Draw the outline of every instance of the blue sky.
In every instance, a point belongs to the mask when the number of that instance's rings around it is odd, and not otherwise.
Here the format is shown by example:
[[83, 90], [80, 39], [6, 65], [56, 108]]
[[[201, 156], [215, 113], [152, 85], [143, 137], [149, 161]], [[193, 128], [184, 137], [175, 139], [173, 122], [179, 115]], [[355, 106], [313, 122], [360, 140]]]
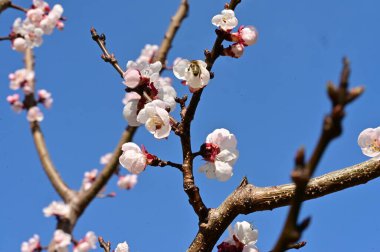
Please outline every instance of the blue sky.
[[[219, 58], [213, 69], [215, 77], [209, 84], [202, 97], [192, 128], [193, 149], [202, 144], [207, 135], [216, 128], [226, 127], [237, 136], [240, 157], [234, 168], [234, 176], [227, 182], [210, 181], [195, 170], [195, 178], [207, 207], [217, 207], [245, 176], [256, 186], [266, 186], [288, 183], [296, 148], [305, 146], [307, 154], [311, 152], [319, 135], [322, 118], [331, 108], [325, 93], [327, 80], [338, 81], [343, 56], [347, 55], [352, 63], [351, 85], [365, 85], [366, 93], [348, 108], [342, 136], [330, 145], [317, 171], [318, 175], [367, 160], [356, 143], [358, 134], [365, 128], [379, 126], [380, 113], [378, 108], [379, 80], [380, 36], [378, 32], [380, 2], [375, 0], [359, 1], [322, 1], [242, 0], [236, 11], [240, 24], [255, 25], [260, 33], [258, 43], [248, 48], [241, 59]], [[115, 1], [84, 0], [61, 2], [68, 20], [64, 31], [46, 37], [42, 47], [35, 50], [37, 87], [51, 91], [55, 102], [51, 111], [46, 111], [42, 126], [53, 160], [66, 182], [73, 188], [79, 188], [85, 171], [100, 167], [99, 157], [113, 149], [126, 123], [122, 116], [124, 87], [118, 74], [100, 59], [100, 50], [91, 38], [89, 30], [93, 26], [100, 32], [106, 33], [108, 47], [117, 57], [123, 67], [128, 60], [135, 60], [146, 43], [159, 44], [179, 1]], [[133, 191], [121, 191], [116, 186], [116, 177], [111, 180], [107, 190], [117, 192], [117, 198], [94, 200], [76, 226], [74, 236], [79, 240], [89, 229], [115, 243], [127, 240], [133, 252], [154, 251], [185, 251], [197, 232], [197, 220], [182, 188], [181, 174], [173, 168], [148, 168], [139, 178], [139, 183]], [[0, 155], [2, 175], [0, 186], [2, 192], [0, 251], [17, 251], [22, 242], [37, 232], [45, 245], [50, 239], [55, 226], [55, 219], [43, 217], [42, 208], [58, 198], [43, 173], [33, 144], [25, 114], [17, 115], [11, 111], [4, 98], [12, 93], [8, 86], [8, 74], [22, 67], [22, 55], [11, 50], [8, 42], [0, 42], [0, 49], [0, 123]], [[380, 229], [378, 194], [380, 183], [376, 180], [364, 185], [305, 203], [301, 216], [312, 216], [312, 222], [302, 238], [309, 243], [302, 251], [379, 251], [377, 239]], [[215, 36], [211, 18], [222, 10], [225, 0], [209, 1], [190, 1], [190, 12], [175, 40], [168, 59], [171, 63], [176, 57], [203, 59], [203, 50], [212, 46]], [[282, 227], [287, 208], [270, 211], [241, 216], [236, 219], [251, 221], [259, 230], [258, 248], [267, 252], [273, 245]], [[157, 141], [142, 127], [136, 135], [135, 142], [146, 146], [149, 151], [164, 159], [181, 162], [180, 140], [173, 134], [166, 140]], [[22, 13], [10, 10], [0, 15], [0, 35], [7, 35], [13, 20]], [[174, 85], [180, 95], [189, 91], [177, 80]], [[18, 5], [28, 6], [31, 1], [15, 0]], [[50, 1], [51, 6], [59, 1]], [[164, 76], [173, 76], [167, 71]], [[178, 109], [173, 114], [178, 117]], [[198, 159], [196, 165], [203, 164]]]

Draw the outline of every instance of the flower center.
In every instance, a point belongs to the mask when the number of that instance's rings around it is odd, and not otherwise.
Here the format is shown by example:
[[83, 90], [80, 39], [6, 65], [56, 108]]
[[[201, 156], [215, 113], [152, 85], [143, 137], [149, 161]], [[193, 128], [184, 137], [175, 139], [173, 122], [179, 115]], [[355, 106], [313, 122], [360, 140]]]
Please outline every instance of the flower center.
[[374, 152], [380, 152], [380, 141], [377, 140], [379, 139], [374, 139], [370, 146], [368, 147]]
[[162, 128], [163, 125], [164, 127], [164, 123], [163, 120], [158, 116], [156, 115], [152, 117], [152, 120], [154, 124], [156, 129], [158, 129], [158, 130]]
[[216, 156], [220, 153], [220, 149], [219, 146], [213, 143], [206, 143], [201, 146], [201, 154], [203, 158], [207, 161], [211, 162], [215, 162]]

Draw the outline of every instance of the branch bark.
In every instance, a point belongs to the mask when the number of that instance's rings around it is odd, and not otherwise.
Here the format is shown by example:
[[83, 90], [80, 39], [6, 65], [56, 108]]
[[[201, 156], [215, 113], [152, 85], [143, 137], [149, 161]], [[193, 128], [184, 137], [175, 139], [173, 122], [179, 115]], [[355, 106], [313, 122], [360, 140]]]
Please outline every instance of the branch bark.
[[[201, 225], [196, 236], [187, 252], [202, 252], [211, 251], [217, 241], [224, 231], [239, 214], [248, 214], [259, 211], [265, 211], [289, 205], [294, 196], [295, 188], [295, 184], [289, 184], [267, 187], [256, 187], [248, 182], [245, 177], [242, 182], [236, 190], [230, 195], [226, 199], [218, 208], [210, 210], [209, 217], [209, 222]], [[306, 189], [303, 201], [314, 199], [346, 189], [363, 184], [380, 177], [380, 161], [371, 160], [349, 167], [339, 170], [311, 179]]]

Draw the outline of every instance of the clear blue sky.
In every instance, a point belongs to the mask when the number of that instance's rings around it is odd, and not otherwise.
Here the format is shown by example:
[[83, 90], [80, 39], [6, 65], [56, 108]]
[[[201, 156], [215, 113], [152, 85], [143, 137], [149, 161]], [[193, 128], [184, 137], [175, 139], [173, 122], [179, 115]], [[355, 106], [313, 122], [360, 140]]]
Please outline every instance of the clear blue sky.
[[[309, 154], [320, 132], [322, 116], [331, 108], [325, 94], [326, 81], [337, 81], [340, 73], [342, 56], [347, 55], [352, 63], [351, 84], [365, 84], [366, 91], [363, 97], [349, 107], [344, 122], [344, 134], [330, 146], [317, 171], [317, 175], [365, 161], [356, 142], [358, 134], [365, 128], [380, 126], [380, 113], [377, 100], [380, 90], [379, 61], [380, 55], [379, 14], [380, 2], [375, 0], [359, 1], [243, 0], [236, 12], [240, 24], [253, 25], [260, 31], [257, 45], [248, 48], [241, 59], [219, 58], [214, 68], [215, 76], [205, 91], [192, 127], [194, 149], [216, 128], [226, 127], [237, 136], [240, 157], [234, 168], [234, 176], [227, 182], [210, 181], [196, 171], [195, 177], [207, 206], [216, 207], [239, 183], [243, 176], [247, 176], [250, 182], [258, 186], [266, 186], [288, 183], [295, 150], [303, 144]], [[179, 1], [115, 1], [83, 0], [62, 2], [68, 20], [64, 31], [46, 37], [43, 46], [35, 50], [37, 61], [36, 69], [37, 87], [52, 91], [55, 101], [52, 110], [46, 112], [42, 126], [52, 158], [66, 182], [73, 188], [79, 188], [84, 171], [101, 167], [98, 160], [102, 154], [112, 151], [126, 123], [122, 116], [124, 88], [117, 73], [100, 59], [100, 50], [91, 38], [89, 30], [93, 26], [107, 35], [107, 44], [123, 66], [130, 60], [136, 59], [145, 43], [159, 44]], [[112, 179], [107, 189], [118, 193], [115, 199], [97, 199], [92, 203], [78, 223], [74, 235], [79, 240], [89, 229], [115, 243], [127, 240], [132, 252], [157, 251], [185, 251], [197, 232], [197, 220], [182, 188], [181, 174], [173, 168], [149, 168], [139, 178], [139, 183], [133, 191], [121, 191], [116, 186], [116, 178]], [[0, 251], [18, 251], [21, 243], [37, 232], [45, 245], [49, 242], [55, 226], [55, 219], [43, 217], [42, 208], [58, 198], [42, 170], [33, 144], [25, 114], [17, 115], [11, 111], [4, 98], [12, 93], [8, 86], [7, 74], [23, 67], [21, 54], [11, 51], [9, 42], [0, 42], [0, 115], [1, 219]], [[378, 237], [380, 226], [378, 193], [380, 185], [379, 180], [306, 203], [302, 210], [302, 216], [312, 216], [312, 222], [302, 238], [309, 243], [302, 251], [380, 251]], [[215, 36], [211, 18], [222, 10], [225, 0], [209, 1], [190, 1], [190, 14], [177, 36], [169, 56], [170, 63], [176, 57], [203, 59], [203, 50], [212, 46]], [[287, 211], [283, 208], [237, 217], [251, 222], [259, 229], [258, 248], [267, 252], [277, 238]], [[157, 141], [142, 127], [136, 135], [135, 142], [146, 146], [148, 150], [162, 158], [181, 162], [179, 139], [173, 134], [167, 140]], [[0, 35], [6, 35], [14, 19], [22, 13], [10, 10], [0, 15]], [[188, 91], [177, 80], [174, 84], [180, 95]], [[17, 4], [28, 6], [31, 1], [15, 0]]]

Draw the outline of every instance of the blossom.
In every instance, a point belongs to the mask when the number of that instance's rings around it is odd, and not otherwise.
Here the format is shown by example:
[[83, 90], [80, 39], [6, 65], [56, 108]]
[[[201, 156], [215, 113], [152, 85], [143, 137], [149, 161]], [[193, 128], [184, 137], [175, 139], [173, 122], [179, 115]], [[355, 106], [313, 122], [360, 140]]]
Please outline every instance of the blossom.
[[50, 108], [52, 106], [53, 100], [51, 96], [51, 93], [48, 92], [44, 89], [38, 91], [38, 101], [43, 104], [46, 108]]
[[155, 138], [160, 139], [167, 137], [170, 133], [171, 129], [169, 114], [166, 110], [166, 105], [163, 101], [159, 100], [154, 100], [151, 102], [147, 103], [143, 109], [138, 113], [137, 117], [137, 121], [144, 124], [147, 130], [154, 135]]
[[30, 107], [27, 113], [27, 119], [29, 122], [33, 122], [35, 121], [40, 122], [42, 121], [44, 117], [42, 112], [41, 111], [37, 106]]
[[235, 16], [235, 14], [233, 10], [228, 9], [224, 9], [221, 13], [222, 14], [215, 15], [212, 19], [212, 24], [216, 26], [225, 31], [229, 31], [236, 27], [238, 23], [238, 19]]
[[208, 66], [204, 61], [196, 60], [190, 61], [186, 59], [182, 59], [177, 62], [176, 63], [173, 68], [173, 72], [175, 76], [179, 79], [184, 80], [188, 86], [189, 84], [190, 90], [195, 91], [207, 85], [210, 79], [210, 74], [206, 67]]
[[87, 252], [91, 249], [95, 249], [96, 247], [97, 238], [94, 232], [90, 231], [86, 233], [85, 237], [76, 244], [73, 251], [76, 252]]
[[53, 201], [49, 206], [44, 208], [43, 211], [45, 217], [55, 216], [59, 217], [63, 217], [67, 218], [69, 214], [70, 210], [70, 206], [62, 202]]
[[235, 43], [226, 48], [223, 50], [223, 54], [226, 55], [230, 56], [234, 58], [239, 58], [243, 55], [244, 51], [244, 45], [240, 43]]
[[118, 180], [117, 185], [120, 189], [125, 189], [129, 190], [133, 188], [137, 183], [137, 175], [133, 174], [132, 175], [120, 176]]
[[90, 171], [86, 171], [84, 174], [84, 178], [83, 178], [81, 190], [84, 191], [89, 190], [92, 185], [96, 179], [98, 172], [98, 170], [96, 169], [94, 169]]
[[41, 249], [40, 240], [39, 236], [35, 234], [35, 235], [26, 242], [23, 242], [21, 246], [21, 252], [33, 252], [39, 249]]
[[17, 18], [14, 22], [13, 24], [12, 31], [13, 34], [17, 34], [21, 36], [23, 37], [21, 37], [15, 38], [12, 42], [12, 48], [15, 50], [23, 52], [27, 48], [39, 47], [42, 43], [43, 42], [42, 37], [44, 33], [44, 31], [39, 27], [33, 24], [29, 19], [21, 20], [21, 18]]
[[62, 16], [63, 12], [64, 11], [62, 6], [58, 4], [55, 4], [52, 9], [46, 17], [40, 22], [40, 26], [44, 33], [45, 34], [51, 34]]
[[123, 111], [124, 118], [127, 120], [129, 125], [135, 127], [136, 127], [142, 124], [141, 123], [137, 121], [137, 116], [139, 109], [139, 105], [141, 97], [138, 93], [134, 92], [131, 92], [127, 93], [124, 100], [123, 101], [125, 104]]
[[145, 169], [147, 165], [147, 156], [145, 155], [137, 144], [130, 142], [129, 142], [122, 145], [122, 150], [123, 152], [119, 159], [120, 164], [129, 171], [134, 174], [138, 174], [145, 170]]
[[244, 252], [259, 252], [256, 246], [258, 235], [258, 230], [253, 227], [250, 223], [245, 221], [241, 222], [236, 222], [233, 231], [230, 225], [228, 229], [229, 231], [229, 237], [222, 243], [217, 247], [219, 252], [237, 251]]
[[123, 82], [126, 86], [130, 88], [134, 88], [140, 85], [146, 84], [153, 83], [159, 78], [159, 73], [162, 67], [162, 63], [158, 61], [154, 63], [150, 64], [144, 61], [139, 63], [134, 62], [130, 60], [127, 64], [127, 71], [123, 74], [124, 82]]
[[27, 48], [28, 46], [25, 39], [20, 37], [17, 38], [12, 41], [12, 49], [20, 52], [24, 52]]
[[201, 152], [203, 157], [207, 162], [206, 164], [202, 165], [199, 169], [200, 172], [204, 172], [208, 178], [212, 179], [215, 178], [221, 181], [226, 181], [233, 175], [232, 171], [232, 167], [236, 161], [238, 157], [239, 153], [236, 148], [237, 142], [236, 137], [227, 130], [228, 129], [217, 129], [208, 135], [206, 139], [206, 143], [201, 146]]
[[21, 88], [27, 87], [25, 91], [26, 94], [30, 93], [30, 86], [33, 81], [35, 76], [34, 71], [23, 68], [18, 70], [13, 73], [9, 74], [8, 79], [9, 77], [10, 83], [10, 89], [15, 90], [17, 90]]
[[136, 63], [146, 62], [148, 63], [152, 63], [152, 61], [156, 55], [159, 49], [159, 46], [157, 45], [146, 44], [144, 48], [141, 51], [141, 53], [139, 57], [136, 61]]
[[56, 252], [67, 252], [68, 250], [68, 248], [66, 248], [70, 245], [71, 241], [71, 235], [66, 233], [63, 231], [59, 229], [54, 232], [53, 242], [53, 246]]
[[258, 33], [255, 27], [251, 26], [241, 26], [240, 28], [239, 26], [238, 32], [230, 34], [230, 40], [244, 45], [244, 46], [248, 46], [253, 44], [256, 43], [258, 37]]
[[122, 242], [124, 243], [118, 243], [117, 248], [116, 246], [115, 252], [129, 252], [129, 247], [126, 241]]
[[7, 96], [7, 100], [10, 104], [12, 108], [15, 112], [20, 113], [23, 109], [23, 104], [20, 100], [20, 98], [19, 94], [15, 94]]
[[113, 153], [108, 153], [106, 154], [102, 156], [101, 156], [100, 160], [100, 164], [105, 165], [107, 165], [110, 161], [113, 155]]
[[155, 82], [155, 86], [158, 92], [157, 97], [161, 100], [165, 102], [168, 108], [169, 107], [170, 108], [170, 112], [174, 111], [176, 104], [175, 97], [176, 99], [177, 94], [175, 90], [172, 85], [172, 79], [169, 77], [160, 77], [156, 83]]
[[359, 136], [358, 139], [358, 144], [361, 148], [362, 151], [364, 155], [371, 157], [376, 157], [376, 159], [380, 159], [380, 127], [376, 127], [378, 128], [368, 128], [362, 131]]

